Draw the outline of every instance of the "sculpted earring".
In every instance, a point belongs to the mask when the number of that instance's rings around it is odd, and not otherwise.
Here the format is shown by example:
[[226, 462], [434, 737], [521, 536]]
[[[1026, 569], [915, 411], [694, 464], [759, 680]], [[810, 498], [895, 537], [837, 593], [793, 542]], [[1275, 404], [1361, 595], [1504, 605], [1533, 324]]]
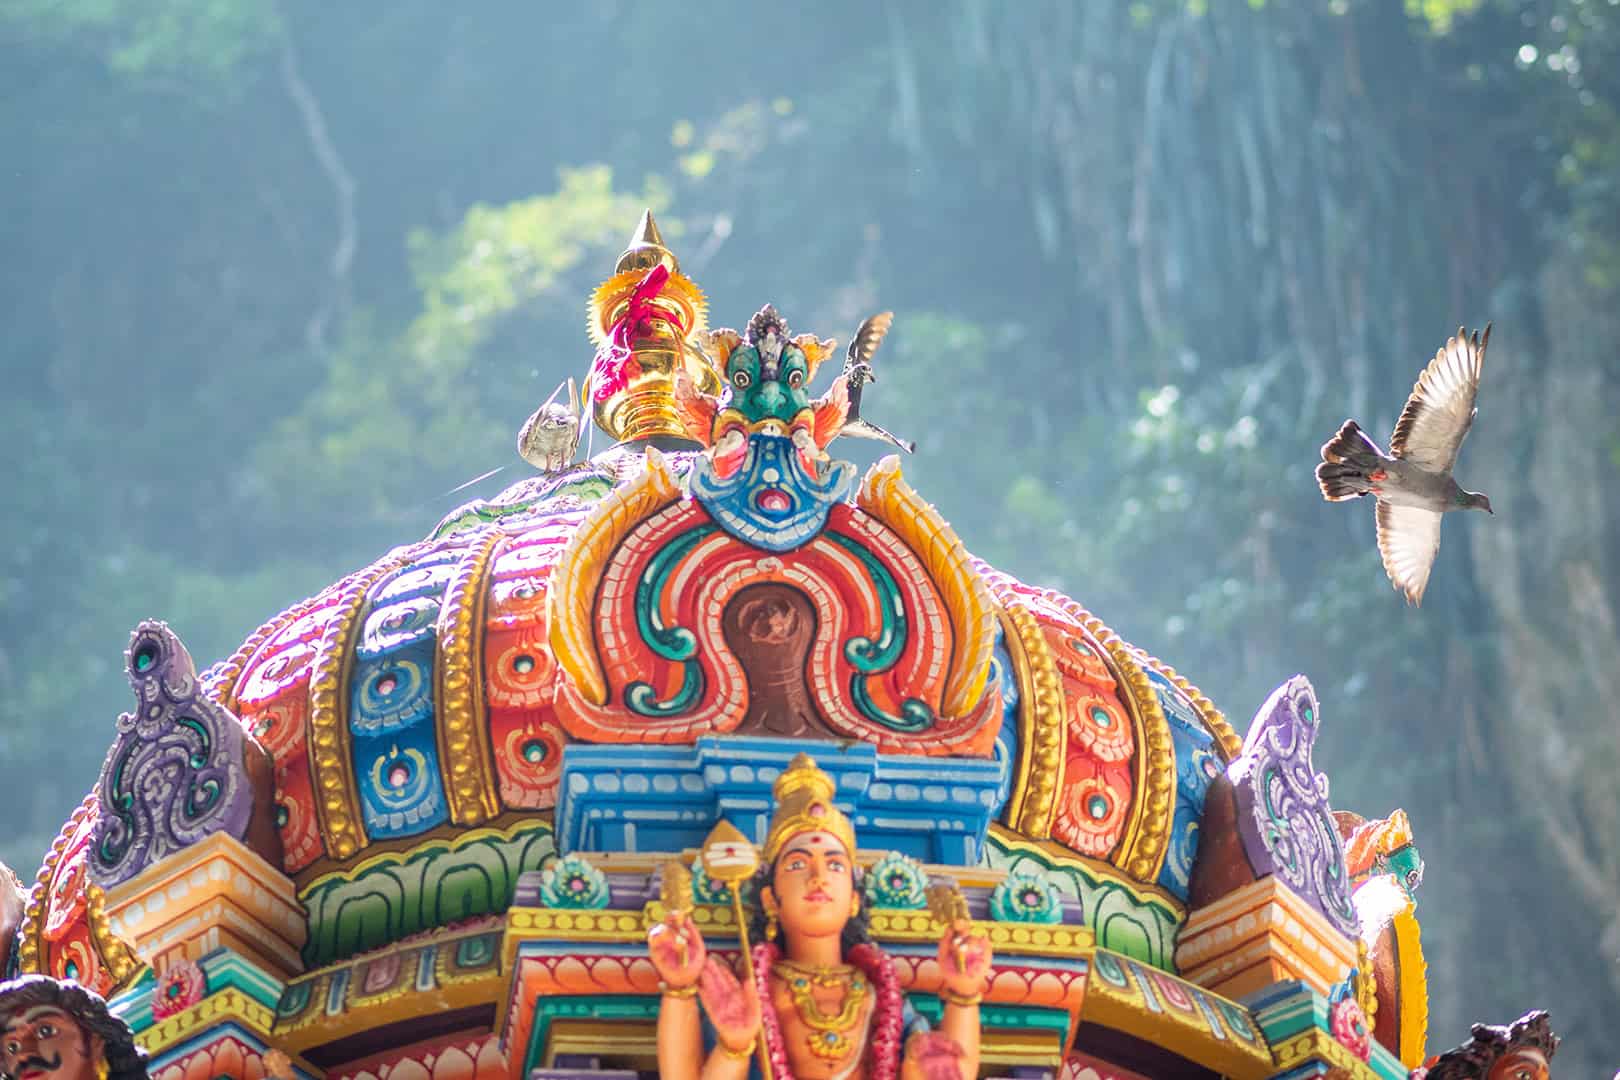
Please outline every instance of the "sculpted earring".
[[777, 938], [778, 926], [777, 911], [773, 908], [767, 908], [767, 922], [765, 936], [768, 941], [773, 941]]
[[105, 1057], [102, 1057], [96, 1064], [95, 1069], [97, 1080], [108, 1080], [110, 1073], [110, 1066]]
[[858, 915], [860, 907], [860, 902], [858, 897], [852, 897], [850, 907], [850, 917], [853, 918]]

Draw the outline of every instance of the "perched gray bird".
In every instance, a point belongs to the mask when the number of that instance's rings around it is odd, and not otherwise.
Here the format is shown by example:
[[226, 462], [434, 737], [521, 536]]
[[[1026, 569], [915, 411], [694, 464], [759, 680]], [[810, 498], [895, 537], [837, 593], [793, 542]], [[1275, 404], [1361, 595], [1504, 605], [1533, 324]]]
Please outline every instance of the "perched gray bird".
[[1420, 376], [1396, 424], [1387, 456], [1352, 420], [1347, 420], [1333, 439], [1321, 448], [1322, 463], [1315, 470], [1324, 498], [1336, 502], [1370, 494], [1376, 497], [1377, 540], [1384, 567], [1394, 587], [1404, 593], [1409, 604], [1420, 605], [1440, 541], [1442, 514], [1454, 510], [1477, 509], [1493, 513], [1488, 496], [1462, 489], [1452, 477], [1452, 469], [1476, 413], [1475, 403], [1491, 325], [1469, 338], [1462, 328], [1439, 351]]
[[871, 361], [892, 323], [893, 312], [882, 312], [865, 320], [858, 329], [848, 348], [842, 376], [846, 383], [849, 406], [846, 420], [839, 434], [886, 441], [910, 453], [915, 451], [915, 443], [898, 437], [860, 417], [861, 400], [865, 384], [877, 381]]
[[[527, 462], [542, 472], [557, 472], [567, 467], [572, 461], [580, 440], [585, 413], [580, 406], [574, 380], [570, 377], [533, 413], [521, 428], [517, 438], [518, 453]], [[556, 398], [566, 389], [566, 403], [557, 403]]]

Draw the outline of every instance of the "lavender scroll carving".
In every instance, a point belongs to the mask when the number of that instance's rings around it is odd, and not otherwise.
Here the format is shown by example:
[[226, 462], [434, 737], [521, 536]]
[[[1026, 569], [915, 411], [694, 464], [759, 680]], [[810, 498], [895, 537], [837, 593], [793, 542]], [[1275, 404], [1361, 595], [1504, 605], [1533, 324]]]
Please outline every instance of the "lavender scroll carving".
[[1235, 794], [1238, 832], [1247, 858], [1257, 877], [1274, 873], [1348, 937], [1357, 936], [1342, 842], [1334, 823], [1328, 797], [1328, 778], [1314, 769], [1311, 756], [1320, 721], [1317, 698], [1308, 679], [1298, 674], [1276, 689], [1254, 717], [1240, 755], [1227, 770]]
[[210, 835], [225, 831], [280, 867], [280, 843], [271, 812], [272, 763], [268, 754], [231, 713], [204, 693], [191, 657], [177, 636], [162, 622], [147, 619], [134, 630], [126, 656], [126, 671], [136, 697], [136, 710], [118, 717], [116, 738], [106, 758], [96, 788], [99, 810], [88, 861], [91, 877], [105, 889], [123, 883], [151, 865]]

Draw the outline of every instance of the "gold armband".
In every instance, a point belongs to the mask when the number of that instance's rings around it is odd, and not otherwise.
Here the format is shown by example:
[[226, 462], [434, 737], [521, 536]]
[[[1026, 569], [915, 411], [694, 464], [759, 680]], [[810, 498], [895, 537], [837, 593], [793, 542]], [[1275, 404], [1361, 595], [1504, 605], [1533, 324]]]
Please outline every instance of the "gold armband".
[[741, 1050], [734, 1050], [728, 1047], [722, 1042], [717, 1042], [717, 1048], [729, 1058], [736, 1060], [746, 1060], [753, 1055], [757, 1046], [757, 1036], [747, 1047]]
[[661, 981], [659, 985], [660, 993], [664, 996], [674, 998], [689, 998], [695, 996], [698, 992], [697, 984], [674, 989]]
[[942, 987], [939, 992], [941, 999], [949, 1004], [961, 1006], [978, 1006], [982, 1000], [982, 994], [966, 995], [958, 994], [946, 988]]

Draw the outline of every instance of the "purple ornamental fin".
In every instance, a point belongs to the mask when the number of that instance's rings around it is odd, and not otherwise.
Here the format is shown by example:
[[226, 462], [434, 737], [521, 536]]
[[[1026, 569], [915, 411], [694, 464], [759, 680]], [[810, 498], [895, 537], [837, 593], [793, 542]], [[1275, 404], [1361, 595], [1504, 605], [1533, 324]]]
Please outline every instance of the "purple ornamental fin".
[[126, 671], [137, 700], [136, 711], [118, 717], [116, 739], [108, 753], [96, 787], [99, 811], [88, 859], [91, 878], [105, 889], [121, 884], [166, 857], [217, 832], [225, 832], [247, 844], [280, 868], [279, 838], [270, 815], [272, 761], [232, 713], [204, 693], [191, 657], [179, 639], [162, 621], [145, 620], [134, 630], [126, 656]]
[[1349, 938], [1357, 937], [1355, 913], [1352, 907], [1343, 847], [1329, 806], [1327, 776], [1315, 771], [1310, 758], [1320, 722], [1317, 698], [1307, 677], [1298, 674], [1277, 688], [1257, 713], [1248, 730], [1241, 754], [1228, 769], [1236, 801], [1238, 831], [1246, 856], [1257, 877], [1274, 873]]

